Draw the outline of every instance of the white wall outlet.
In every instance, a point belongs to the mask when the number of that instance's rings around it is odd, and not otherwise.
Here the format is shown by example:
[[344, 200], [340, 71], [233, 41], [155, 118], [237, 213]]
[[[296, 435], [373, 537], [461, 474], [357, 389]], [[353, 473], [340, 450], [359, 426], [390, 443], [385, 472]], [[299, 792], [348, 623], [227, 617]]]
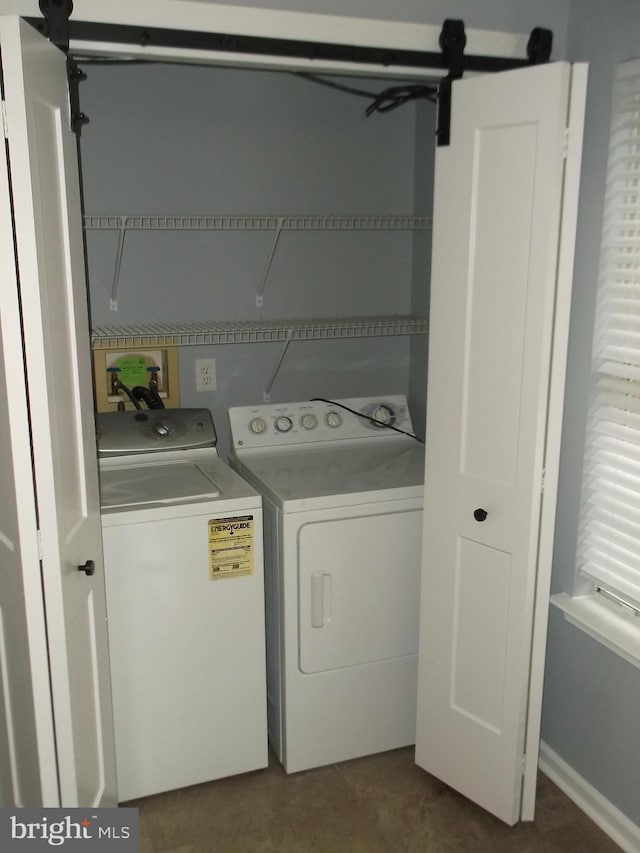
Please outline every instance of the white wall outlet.
[[209, 358], [205, 359], [196, 359], [195, 364], [196, 390], [198, 392], [215, 391], [217, 387], [216, 374], [216, 366], [215, 359]]

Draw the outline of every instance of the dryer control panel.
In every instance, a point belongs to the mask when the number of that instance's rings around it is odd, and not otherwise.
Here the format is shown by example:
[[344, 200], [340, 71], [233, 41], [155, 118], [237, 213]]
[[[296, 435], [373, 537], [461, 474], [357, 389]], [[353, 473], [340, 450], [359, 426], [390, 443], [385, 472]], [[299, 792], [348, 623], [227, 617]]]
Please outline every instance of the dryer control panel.
[[414, 433], [405, 395], [391, 395], [387, 397], [366, 397], [335, 400], [315, 400], [291, 403], [269, 404], [229, 408], [229, 414], [234, 450], [281, 447], [343, 440], [383, 438], [398, 436], [398, 432]]

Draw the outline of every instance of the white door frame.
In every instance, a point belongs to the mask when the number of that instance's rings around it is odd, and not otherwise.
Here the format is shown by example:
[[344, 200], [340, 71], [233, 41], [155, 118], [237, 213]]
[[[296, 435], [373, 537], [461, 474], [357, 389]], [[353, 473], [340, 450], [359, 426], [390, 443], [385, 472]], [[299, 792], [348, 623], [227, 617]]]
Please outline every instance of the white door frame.
[[[568, 344], [575, 252], [575, 241], [579, 204], [579, 193], [587, 87], [587, 64], [573, 64], [572, 69], [570, 107], [567, 126], [565, 168], [558, 261], [554, 328], [552, 345], [544, 470], [544, 489], [542, 498], [538, 552], [538, 590], [546, 590], [544, 595], [537, 594], [534, 606], [531, 668], [530, 672], [529, 695], [542, 697], [548, 624], [549, 599], [555, 530], [560, 452], [564, 406]], [[529, 709], [525, 748], [526, 761], [523, 785], [521, 820], [533, 820], [542, 711], [542, 702], [535, 702]]]

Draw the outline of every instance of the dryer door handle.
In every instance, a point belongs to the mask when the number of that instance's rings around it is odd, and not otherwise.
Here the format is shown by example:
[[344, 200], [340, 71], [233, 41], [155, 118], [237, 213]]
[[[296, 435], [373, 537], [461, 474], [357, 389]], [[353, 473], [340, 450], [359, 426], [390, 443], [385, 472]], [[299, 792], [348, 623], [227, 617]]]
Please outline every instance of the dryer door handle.
[[332, 578], [330, 574], [320, 571], [312, 572], [311, 579], [311, 624], [313, 628], [323, 628], [327, 622], [331, 622], [331, 602]]

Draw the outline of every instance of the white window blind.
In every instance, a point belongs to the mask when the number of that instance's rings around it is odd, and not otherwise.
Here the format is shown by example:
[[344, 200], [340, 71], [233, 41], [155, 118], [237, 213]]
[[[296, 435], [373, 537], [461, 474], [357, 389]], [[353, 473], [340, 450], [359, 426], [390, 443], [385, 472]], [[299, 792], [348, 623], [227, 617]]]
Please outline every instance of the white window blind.
[[614, 94], [593, 353], [591, 401], [587, 431], [578, 554], [578, 570], [601, 586], [618, 594], [640, 608], [640, 59], [619, 66], [614, 88]]

